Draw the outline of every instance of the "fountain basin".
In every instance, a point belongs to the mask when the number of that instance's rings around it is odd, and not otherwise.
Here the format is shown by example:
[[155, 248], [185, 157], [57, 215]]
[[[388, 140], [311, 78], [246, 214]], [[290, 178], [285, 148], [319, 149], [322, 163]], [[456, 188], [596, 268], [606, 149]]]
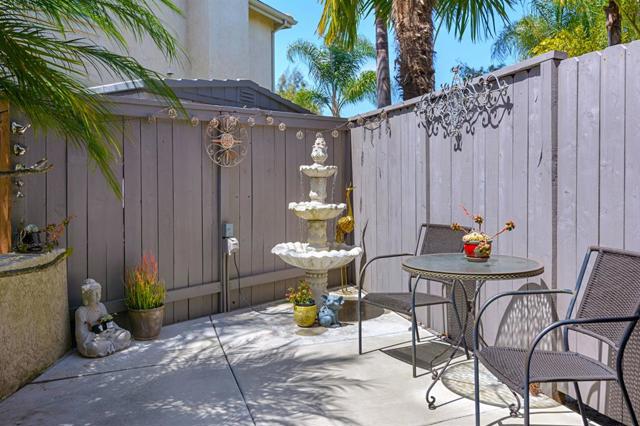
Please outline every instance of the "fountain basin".
[[328, 165], [324, 165], [316, 163], [312, 165], [301, 165], [299, 169], [302, 173], [309, 177], [314, 178], [327, 178], [333, 176], [337, 172], [338, 168], [337, 166]]
[[315, 201], [311, 201], [307, 202], [291, 202], [289, 205], [289, 210], [292, 210], [296, 216], [305, 220], [310, 221], [330, 220], [336, 217], [346, 208], [346, 204], [327, 204]]
[[288, 242], [278, 244], [270, 251], [278, 256], [285, 262], [295, 267], [309, 271], [325, 272], [346, 265], [362, 254], [362, 248], [338, 244], [333, 244], [326, 250], [320, 250], [310, 246], [308, 243], [296, 242]]

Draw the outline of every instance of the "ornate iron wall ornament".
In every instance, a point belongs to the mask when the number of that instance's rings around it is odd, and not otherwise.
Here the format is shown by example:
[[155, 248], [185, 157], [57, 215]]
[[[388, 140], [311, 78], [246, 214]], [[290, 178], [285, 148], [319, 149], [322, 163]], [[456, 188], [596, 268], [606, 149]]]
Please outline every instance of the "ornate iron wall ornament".
[[219, 118], [214, 118], [208, 123], [207, 130], [207, 134], [212, 137], [211, 142], [206, 148], [207, 154], [214, 163], [222, 167], [233, 167], [239, 164], [244, 158], [247, 152], [246, 142], [248, 138], [246, 127], [241, 126], [239, 119], [232, 115], [225, 114]]
[[493, 109], [506, 100], [509, 85], [492, 73], [477, 79], [462, 79], [459, 67], [452, 68], [453, 75], [451, 84], [442, 84], [440, 92], [433, 92], [423, 95], [416, 105], [414, 111], [420, 120], [418, 124], [436, 135], [439, 127], [443, 129], [445, 137], [450, 137], [455, 141], [453, 150], [461, 150], [462, 129], [466, 126], [466, 131], [471, 131], [473, 123], [483, 114], [488, 117]]

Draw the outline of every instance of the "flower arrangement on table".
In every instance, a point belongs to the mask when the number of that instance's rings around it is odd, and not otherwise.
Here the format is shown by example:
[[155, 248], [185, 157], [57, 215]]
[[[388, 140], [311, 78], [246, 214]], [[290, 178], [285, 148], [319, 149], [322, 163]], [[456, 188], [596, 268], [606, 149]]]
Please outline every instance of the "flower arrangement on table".
[[506, 222], [503, 228], [495, 234], [491, 236], [482, 230], [482, 226], [484, 222], [484, 218], [480, 215], [473, 215], [463, 206], [461, 206], [465, 215], [470, 218], [477, 225], [478, 229], [471, 228], [468, 232], [464, 227], [457, 223], [452, 223], [451, 228], [456, 231], [464, 232], [465, 234], [462, 238], [464, 245], [464, 250], [467, 260], [475, 262], [485, 262], [490, 258], [493, 240], [503, 233], [511, 231], [515, 229], [515, 223], [511, 220]]

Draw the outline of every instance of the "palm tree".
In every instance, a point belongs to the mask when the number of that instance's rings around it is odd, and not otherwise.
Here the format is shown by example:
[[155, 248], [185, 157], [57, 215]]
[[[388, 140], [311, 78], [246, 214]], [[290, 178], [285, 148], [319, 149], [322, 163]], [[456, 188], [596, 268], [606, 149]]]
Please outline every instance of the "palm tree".
[[153, 92], [169, 100], [171, 106], [183, 110], [174, 94], [157, 73], [144, 67], [132, 58], [112, 52], [77, 35], [76, 30], [92, 33], [100, 31], [123, 48], [127, 47], [123, 31], [129, 31], [139, 40], [147, 36], [164, 53], [168, 61], [175, 59], [177, 52], [176, 42], [153, 12], [155, 6], [166, 7], [176, 13], [182, 13], [170, 0], [0, 0], [0, 99], [23, 111], [34, 126], [43, 130], [56, 130], [67, 136], [68, 141], [85, 150], [102, 172], [115, 193], [120, 196], [120, 183], [115, 177], [110, 167], [115, 156], [119, 154], [116, 121], [110, 112], [107, 100], [92, 92], [81, 83], [89, 67], [125, 80], [140, 80]]
[[335, 43], [318, 47], [311, 42], [300, 40], [295, 42], [290, 45], [287, 52], [287, 59], [292, 62], [299, 60], [307, 65], [311, 77], [314, 81], [313, 95], [316, 101], [323, 106], [327, 106], [333, 116], [339, 117], [343, 107], [367, 99], [374, 100], [376, 89], [376, 76], [375, 71], [360, 71], [368, 60], [375, 58], [375, 50], [372, 44], [365, 39], [359, 38], [351, 49], [346, 49]]
[[551, 50], [559, 50], [567, 52], [571, 57], [594, 51], [603, 49], [608, 46], [640, 38], [640, 3], [636, 0], [618, 0], [614, 2], [617, 9], [616, 18], [612, 16], [611, 1], [575, 0], [532, 0], [529, 12], [519, 20], [507, 25], [497, 38], [493, 46], [493, 57], [502, 60], [514, 54], [521, 59], [541, 54]]
[[[398, 72], [397, 78], [405, 100], [425, 93], [433, 89], [434, 79], [433, 56], [434, 50], [434, 39], [438, 28], [443, 24], [447, 30], [453, 30], [458, 38], [462, 37], [468, 29], [472, 40], [491, 35], [495, 30], [496, 18], [504, 22], [508, 22], [507, 8], [512, 7], [518, 0], [322, 0], [325, 6], [318, 30], [319, 34], [324, 35], [327, 41], [337, 40], [348, 47], [354, 42], [358, 22], [373, 11], [390, 17], [394, 26], [399, 53], [397, 60]], [[434, 27], [434, 17], [439, 27]]]

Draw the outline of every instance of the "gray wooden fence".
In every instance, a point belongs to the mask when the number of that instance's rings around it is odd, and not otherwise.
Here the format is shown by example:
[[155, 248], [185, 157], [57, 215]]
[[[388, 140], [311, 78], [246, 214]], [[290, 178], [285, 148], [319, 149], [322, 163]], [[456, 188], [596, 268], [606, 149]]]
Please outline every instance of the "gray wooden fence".
[[[488, 232], [496, 232], [506, 220], [513, 219], [517, 226], [515, 231], [498, 239], [494, 247], [496, 253], [530, 257], [545, 264], [545, 272], [538, 284], [551, 288], [574, 288], [578, 266], [590, 244], [640, 250], [640, 73], [640, 41], [573, 58], [555, 51], [500, 70], [495, 74], [509, 84], [507, 101], [463, 130], [461, 151], [454, 151], [452, 141], [439, 132], [419, 128], [413, 110], [416, 99], [390, 108], [389, 132], [372, 133], [361, 127], [351, 132], [357, 225], [368, 222], [366, 242], [368, 258], [380, 254], [413, 250], [418, 225], [423, 222], [441, 223], [468, 222], [459, 206], [463, 204], [470, 210], [485, 216]], [[553, 319], [550, 301], [538, 300], [533, 305], [503, 298], [488, 313], [483, 325], [488, 341], [524, 345], [544, 322]], [[591, 405], [617, 419], [626, 420], [617, 386], [586, 383], [583, 390]], [[366, 287], [371, 290], [403, 290], [406, 280], [397, 260], [388, 260], [367, 276]], [[605, 362], [609, 355], [605, 347], [586, 337], [572, 337], [573, 346]], [[626, 374], [637, 382], [640, 375], [640, 339], [637, 332], [627, 360]], [[440, 307], [419, 312], [419, 319], [432, 328], [444, 331], [447, 317]], [[481, 302], [502, 291], [521, 288], [526, 281], [487, 283], [481, 294]], [[518, 320], [520, 314], [538, 312], [535, 321], [519, 322], [516, 328], [508, 328], [506, 318]], [[636, 405], [640, 409], [640, 383], [636, 383], [632, 392]], [[559, 312], [564, 315], [569, 299], [560, 297], [557, 301]]]
[[[123, 310], [124, 282], [126, 271], [136, 265], [144, 252], [149, 251], [158, 258], [160, 277], [167, 283], [168, 295], [165, 322], [172, 323], [218, 311], [220, 290], [221, 223], [233, 223], [240, 242], [240, 251], [237, 258], [241, 280], [231, 280], [230, 304], [232, 309], [282, 298], [287, 286], [295, 283], [301, 272], [286, 265], [269, 252], [277, 242], [300, 240], [302, 227], [298, 221], [287, 209], [288, 202], [303, 198], [298, 165], [311, 162], [309, 156], [316, 132], [334, 128], [344, 121], [331, 118], [274, 111], [275, 126], [266, 125], [263, 111], [249, 109], [233, 110], [206, 105], [188, 104], [188, 114], [200, 119], [200, 124], [194, 127], [186, 120], [170, 120], [163, 113], [153, 122], [147, 118], [164, 107], [159, 103], [148, 99], [114, 98], [114, 106], [122, 126], [121, 158], [114, 166], [115, 175], [122, 180], [123, 200], [116, 199], [100, 173], [88, 162], [84, 151], [65, 144], [65, 139], [57, 135], [28, 132], [24, 137], [14, 136], [14, 141], [24, 143], [29, 149], [21, 161], [28, 165], [46, 156], [55, 167], [49, 174], [25, 177], [24, 198], [15, 200], [13, 214], [15, 227], [21, 222], [40, 224], [58, 222], [68, 215], [74, 217], [60, 243], [75, 250], [68, 261], [70, 307], [77, 307], [81, 302], [79, 288], [85, 278], [92, 277], [103, 284], [103, 298], [111, 311]], [[257, 125], [249, 130], [247, 157], [239, 166], [222, 170], [211, 162], [204, 149], [208, 141], [206, 125], [210, 118], [230, 111], [244, 120], [250, 115], [256, 115]], [[327, 132], [325, 136], [329, 146], [329, 162], [340, 167], [335, 186], [342, 189], [350, 172], [350, 152], [348, 136], [343, 132], [334, 140]], [[303, 141], [296, 138], [297, 130], [303, 130], [305, 134]], [[276, 127], [282, 121], [288, 126], [284, 133]], [[335, 198], [342, 197], [342, 190], [336, 189]], [[232, 265], [230, 273], [235, 278], [237, 274]]]

